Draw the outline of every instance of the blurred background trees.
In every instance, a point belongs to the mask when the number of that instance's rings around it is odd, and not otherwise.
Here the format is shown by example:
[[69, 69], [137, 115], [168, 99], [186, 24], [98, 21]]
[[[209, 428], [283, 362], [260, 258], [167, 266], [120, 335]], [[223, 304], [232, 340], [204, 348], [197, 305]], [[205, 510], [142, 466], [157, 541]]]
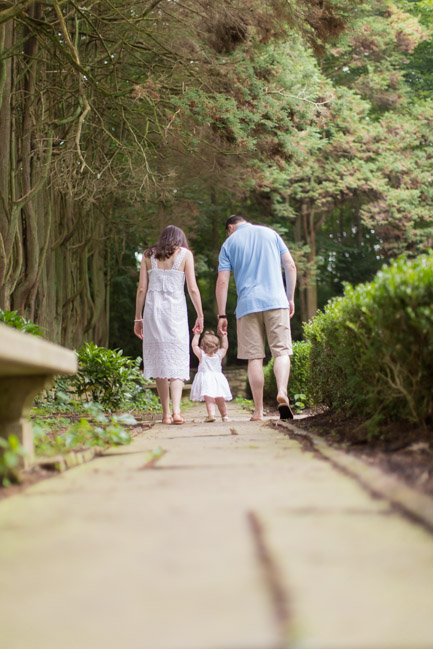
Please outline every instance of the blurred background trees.
[[[163, 227], [172, 222], [185, 229], [195, 256], [208, 327], [215, 325], [214, 284], [225, 219], [234, 212], [278, 230], [290, 246], [300, 270], [294, 335], [301, 338], [301, 325], [333, 296], [341, 294], [344, 280], [355, 284], [370, 279], [383, 263], [401, 253], [412, 256], [433, 245], [432, 188], [432, 8], [432, 1], [275, 0], [271, 2], [214, 0], [93, 1], [86, 3], [53, 0], [50, 4], [38, 2], [2, 2], [0, 14], [0, 309], [13, 308], [43, 327], [48, 338], [76, 348], [86, 339], [136, 355], [140, 347], [132, 332], [138, 257], [144, 247], [154, 242]], [[234, 312], [235, 296], [232, 291], [228, 312]]]

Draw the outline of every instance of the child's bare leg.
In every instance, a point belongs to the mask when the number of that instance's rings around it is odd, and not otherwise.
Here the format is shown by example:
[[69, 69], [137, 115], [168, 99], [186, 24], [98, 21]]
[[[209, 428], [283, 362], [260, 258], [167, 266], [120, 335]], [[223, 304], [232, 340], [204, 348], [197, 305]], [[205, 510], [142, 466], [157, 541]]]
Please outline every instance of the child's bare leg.
[[205, 400], [208, 416], [210, 418], [214, 418], [215, 416], [215, 399], [211, 397], [205, 396]]
[[163, 420], [166, 424], [171, 417], [170, 411], [169, 396], [169, 384], [167, 378], [156, 378], [156, 382], [158, 394], [162, 406], [163, 412]]
[[227, 417], [227, 410], [226, 403], [223, 397], [217, 397], [219, 398], [215, 398], [215, 401], [221, 416], [223, 418]]
[[180, 404], [182, 395], [183, 385], [183, 381], [179, 379], [171, 379], [170, 384], [170, 390], [171, 394], [172, 406], [173, 415], [177, 415], [180, 416], [181, 409]]

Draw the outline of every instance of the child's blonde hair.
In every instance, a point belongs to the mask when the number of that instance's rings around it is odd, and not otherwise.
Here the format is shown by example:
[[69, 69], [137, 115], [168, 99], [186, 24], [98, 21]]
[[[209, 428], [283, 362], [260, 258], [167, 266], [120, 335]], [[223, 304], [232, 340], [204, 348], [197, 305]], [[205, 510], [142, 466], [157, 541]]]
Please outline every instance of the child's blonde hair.
[[219, 338], [215, 335], [214, 331], [205, 331], [203, 335], [202, 339], [200, 343], [200, 348], [207, 354], [212, 354], [216, 352], [220, 347], [220, 342]]

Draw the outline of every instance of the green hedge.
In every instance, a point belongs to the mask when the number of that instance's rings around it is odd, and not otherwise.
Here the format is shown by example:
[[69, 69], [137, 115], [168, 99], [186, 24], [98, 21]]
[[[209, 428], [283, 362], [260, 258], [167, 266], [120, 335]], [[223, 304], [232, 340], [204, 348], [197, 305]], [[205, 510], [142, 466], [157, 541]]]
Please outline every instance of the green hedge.
[[[288, 388], [290, 400], [294, 401], [295, 394], [302, 394], [306, 396], [305, 404], [310, 404], [312, 396], [309, 384], [309, 359], [310, 343], [306, 341], [297, 341], [293, 343], [293, 354], [291, 357], [291, 367], [290, 378]], [[264, 368], [265, 381], [264, 390], [264, 398], [265, 402], [270, 402], [275, 401], [277, 390], [275, 376], [273, 372], [273, 358]]]
[[355, 288], [346, 284], [344, 296], [331, 300], [323, 311], [305, 325], [306, 340], [310, 342], [310, 384], [314, 402], [326, 404], [335, 409], [348, 410], [363, 416], [389, 420], [400, 418], [410, 422], [425, 423], [433, 419], [433, 252], [410, 261], [400, 258], [380, 271], [372, 282], [359, 285]]

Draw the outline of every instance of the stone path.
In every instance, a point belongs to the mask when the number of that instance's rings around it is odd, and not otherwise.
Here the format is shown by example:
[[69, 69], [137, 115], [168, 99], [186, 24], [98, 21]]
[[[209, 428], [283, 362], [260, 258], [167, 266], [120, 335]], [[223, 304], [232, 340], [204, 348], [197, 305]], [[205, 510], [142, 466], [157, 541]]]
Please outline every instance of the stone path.
[[[359, 484], [279, 431], [246, 420], [246, 415], [231, 404], [232, 423], [200, 424], [203, 406], [188, 411], [189, 424], [179, 427], [158, 425], [137, 438], [130, 447], [110, 450], [105, 456], [40, 483], [0, 503], [0, 649], [433, 649], [433, 535], [392, 510], [387, 502], [372, 498]], [[153, 468], [144, 468], [148, 451], [159, 445], [167, 452]]]

